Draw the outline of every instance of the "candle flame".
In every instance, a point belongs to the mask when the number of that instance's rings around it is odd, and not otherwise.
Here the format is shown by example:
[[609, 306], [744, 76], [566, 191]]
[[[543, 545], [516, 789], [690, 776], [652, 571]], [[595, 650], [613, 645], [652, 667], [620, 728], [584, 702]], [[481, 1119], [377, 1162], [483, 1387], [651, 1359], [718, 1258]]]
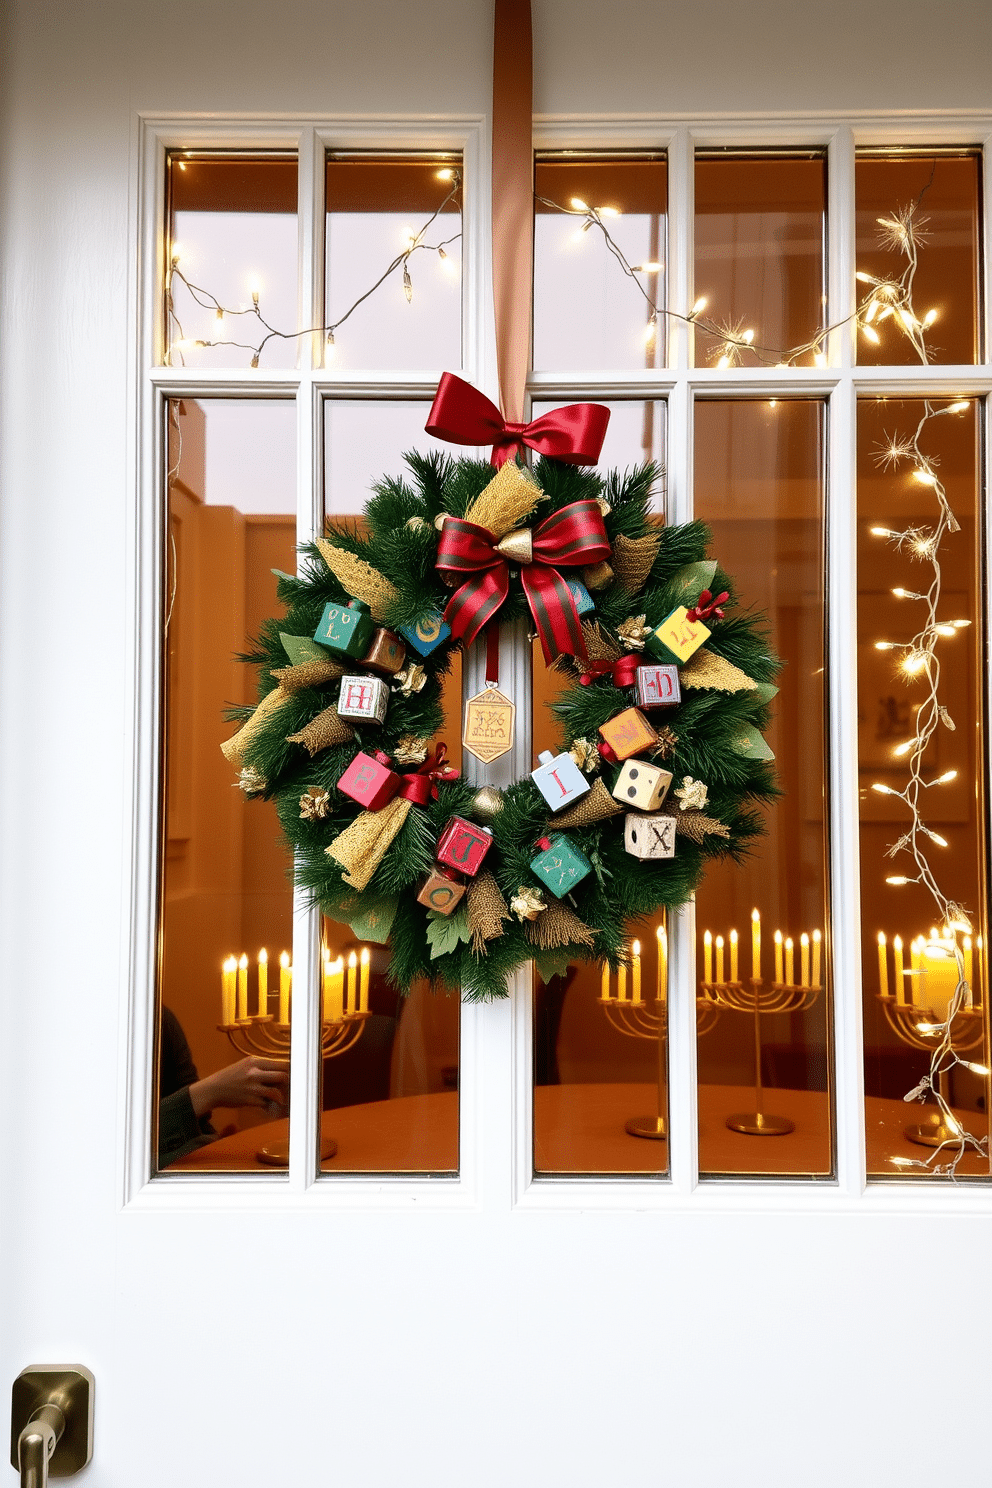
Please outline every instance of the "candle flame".
[[280, 966], [284, 969], [288, 968], [290, 964], [289, 952], [283, 951], [280, 955]]
[[248, 959], [247, 954], [243, 953], [237, 963], [238, 967], [241, 969], [247, 969], [248, 965]]
[[363, 947], [361, 954], [361, 961], [363, 965], [367, 965], [370, 960], [370, 952], [368, 947]]
[[259, 965], [266, 965], [268, 960], [267, 951], [264, 947], [259, 950], [257, 961]]
[[349, 955], [348, 962], [348, 966], [352, 969], [357, 966], [357, 955], [353, 950]]
[[634, 940], [632, 944], [632, 955], [635, 957], [639, 957], [641, 952], [640, 940]]

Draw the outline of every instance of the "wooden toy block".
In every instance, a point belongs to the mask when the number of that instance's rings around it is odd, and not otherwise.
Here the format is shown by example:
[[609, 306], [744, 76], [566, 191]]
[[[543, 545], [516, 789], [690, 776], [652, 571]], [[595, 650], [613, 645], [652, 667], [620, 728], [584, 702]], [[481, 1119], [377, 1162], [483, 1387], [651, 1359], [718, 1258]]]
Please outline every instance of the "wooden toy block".
[[646, 638], [645, 649], [660, 661], [667, 664], [685, 664], [711, 634], [710, 629], [700, 621], [690, 620], [686, 606], [679, 606]]
[[587, 587], [579, 581], [571, 578], [565, 578], [565, 582], [573, 597], [579, 618], [595, 610], [595, 606]]
[[625, 818], [625, 832], [624, 843], [627, 853], [641, 860], [674, 858], [675, 853], [676, 822], [673, 817], [658, 815], [640, 815], [636, 813], [628, 813]]
[[492, 831], [456, 816], [451, 818], [442, 833], [438, 843], [437, 856], [439, 862], [474, 877], [477, 873], [492, 843]]
[[539, 753], [539, 766], [532, 773], [532, 778], [553, 812], [575, 802], [590, 789], [588, 782], [570, 755], [564, 752], [554, 757], [549, 750]]
[[314, 634], [314, 640], [337, 653], [359, 659], [368, 647], [374, 628], [374, 622], [368, 606], [358, 600], [353, 600], [347, 605], [332, 603], [326, 605], [319, 625]]
[[677, 706], [681, 700], [679, 677], [677, 667], [673, 665], [648, 665], [637, 668], [635, 683], [635, 696], [638, 707], [642, 709], [659, 709]]
[[617, 715], [599, 728], [599, 732], [604, 740], [613, 750], [618, 760], [625, 760], [634, 755], [644, 751], [657, 742], [658, 738], [657, 732], [638, 709], [632, 707]]
[[542, 839], [549, 844], [530, 862], [531, 869], [559, 899], [571, 891], [591, 870], [591, 864], [582, 852], [578, 849], [562, 834], [557, 834], [550, 839]]
[[390, 801], [398, 790], [401, 783], [399, 774], [391, 770], [369, 755], [359, 751], [337, 782], [338, 789], [368, 810], [378, 811]]
[[436, 913], [447, 916], [451, 914], [465, 894], [466, 885], [439, 870], [432, 873], [426, 881], [417, 896], [417, 901]]
[[367, 651], [361, 658], [361, 665], [382, 676], [393, 676], [404, 666], [406, 647], [396, 634], [382, 627], [376, 627], [373, 632], [372, 639]]
[[626, 805], [633, 806], [642, 811], [653, 811], [664, 801], [673, 779], [671, 772], [637, 759], [625, 763], [613, 788], [613, 796]]
[[370, 723], [381, 723], [385, 718], [389, 695], [387, 685], [380, 677], [358, 676], [344, 676], [341, 681], [340, 697], [337, 706], [337, 713], [340, 718]]
[[399, 626], [400, 635], [423, 657], [428, 655], [451, 636], [451, 630], [439, 612], [420, 619], [415, 626]]

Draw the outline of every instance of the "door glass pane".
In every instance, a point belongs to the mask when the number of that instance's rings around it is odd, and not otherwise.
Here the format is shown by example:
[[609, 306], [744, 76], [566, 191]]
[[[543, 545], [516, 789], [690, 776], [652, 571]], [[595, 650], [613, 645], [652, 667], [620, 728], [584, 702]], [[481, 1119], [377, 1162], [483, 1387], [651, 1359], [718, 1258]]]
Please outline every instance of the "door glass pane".
[[[609, 973], [597, 962], [575, 962], [546, 980], [534, 972], [534, 1168], [537, 1175], [621, 1174], [664, 1175], [668, 1171], [667, 1116], [667, 938], [663, 911], [652, 918], [628, 925], [628, 964], [623, 974]], [[610, 402], [612, 451], [604, 450], [599, 470], [640, 464], [644, 456], [644, 429], [649, 430], [651, 458], [661, 459], [665, 408], [664, 402]], [[540, 751], [560, 749], [560, 732], [551, 708], [561, 689], [561, 676], [547, 667], [538, 641], [532, 649], [533, 769]], [[661, 482], [656, 505], [663, 507]]]
[[[943, 1168], [959, 1154], [959, 1138], [950, 1123], [982, 1140], [988, 1132], [987, 896], [985, 823], [987, 779], [985, 633], [981, 586], [983, 556], [979, 408], [976, 401], [943, 399], [931, 401], [867, 400], [859, 404], [858, 529], [859, 774], [866, 1109], [868, 1172], [875, 1176], [914, 1176]], [[910, 852], [891, 851], [913, 824], [909, 804], [891, 793], [912, 791], [916, 730], [931, 730], [931, 674], [951, 728], [935, 717], [930, 740], [919, 760], [918, 810], [931, 834], [918, 840], [941, 894], [964, 909], [972, 929], [948, 927], [925, 884]], [[927, 543], [938, 522], [939, 493], [932, 483], [913, 478], [922, 456], [939, 477], [960, 530], [941, 534], [937, 557], [940, 573], [935, 620], [945, 627], [935, 638], [934, 663], [926, 663], [927, 594], [937, 575]], [[949, 1002], [959, 981], [956, 951], [970, 987], [951, 1023], [945, 1073], [936, 1082], [947, 1105], [942, 1117], [933, 1093], [923, 1089], [923, 1105], [902, 1100], [930, 1073], [934, 1052], [943, 1042]], [[989, 1157], [968, 1146], [957, 1174], [988, 1177]], [[911, 534], [903, 543], [885, 534]]]
[[291, 866], [272, 804], [246, 798], [219, 746], [236, 731], [224, 718], [227, 706], [256, 702], [256, 673], [238, 660], [267, 617], [278, 612], [273, 568], [295, 568], [295, 409], [292, 402], [185, 399], [168, 404], [169, 461], [164, 703], [164, 827], [159, 989], [160, 1079], [157, 1160], [160, 1169], [262, 1171], [267, 1161], [277, 1161], [286, 1133], [279, 1106], [288, 1091], [288, 1034], [280, 998], [281, 954], [292, 954]]
[[[330, 368], [457, 370], [461, 365], [461, 267], [462, 263], [460, 157], [448, 154], [400, 157], [331, 154], [326, 167], [325, 323], [333, 328], [333, 342], [325, 345], [326, 362]], [[382, 276], [386, 276], [375, 291], [358, 303]]]
[[[350, 958], [355, 955], [355, 996], [361, 999], [363, 951], [368, 955], [367, 1019], [357, 1023], [346, 1039], [337, 1041], [325, 1026], [322, 1094], [321, 1167], [326, 1174], [372, 1172], [445, 1174], [458, 1172], [460, 1006], [458, 990], [436, 991], [418, 983], [405, 998], [387, 980], [388, 946], [363, 941], [348, 924], [324, 918], [322, 940], [322, 995], [335, 996], [335, 976], [346, 1000], [349, 996]], [[324, 402], [325, 512], [328, 518], [347, 517], [361, 531], [362, 513], [373, 484], [385, 477], [412, 479], [403, 461], [403, 451], [435, 449], [449, 455], [463, 454], [426, 436], [424, 429], [430, 402], [329, 399]], [[449, 763], [461, 769], [461, 653], [456, 653], [443, 687], [444, 723], [439, 737], [447, 744]]]
[[[536, 209], [534, 255], [534, 365], [537, 370], [650, 369], [665, 364], [664, 317], [655, 325], [652, 307], [664, 307], [667, 218], [667, 163], [664, 156], [538, 156], [535, 165]], [[625, 273], [604, 237], [604, 228], [634, 275]], [[597, 209], [599, 218], [590, 228], [587, 208]]]
[[[740, 603], [768, 614], [770, 645], [784, 661], [766, 740], [775, 754], [781, 798], [763, 811], [765, 831], [743, 864], [711, 863], [696, 899], [697, 976], [724, 1010], [713, 1027], [699, 1027], [699, 1159], [702, 1174], [828, 1176], [833, 1166], [829, 1032], [825, 719], [824, 406], [813, 400], [717, 401], [695, 404], [695, 515], [711, 526], [713, 552], [735, 581]], [[753, 959], [754, 910], [759, 914], [760, 957]], [[732, 932], [738, 933], [738, 976], [733, 975]], [[755, 973], [762, 978], [756, 999]]]
[[[910, 291], [916, 318], [922, 322], [928, 361], [933, 364], [973, 363], [979, 359], [980, 286], [980, 152], [903, 152], [860, 153], [856, 166], [856, 269], [893, 290], [877, 296], [880, 307], [871, 322], [874, 337], [864, 332], [858, 337], [858, 359], [863, 365], [910, 364], [921, 360], [899, 317], [898, 304], [906, 305], [905, 292]], [[858, 283], [859, 301], [873, 299], [871, 283]], [[914, 245], [905, 233], [911, 210]]]
[[[297, 362], [297, 336], [290, 334], [268, 338], [268, 326], [286, 334], [298, 331], [297, 161], [293, 156], [217, 156], [177, 150], [167, 157], [168, 223], [167, 265], [175, 263], [170, 276], [171, 302], [166, 308], [166, 365], [197, 367], [249, 367], [257, 351], [262, 368], [294, 367]], [[218, 306], [226, 313], [219, 319]]]
[[[695, 296], [707, 300], [697, 323], [697, 361], [702, 365], [721, 358], [724, 339], [711, 329], [718, 326], [728, 335], [754, 334], [751, 346], [739, 349], [734, 358], [746, 364], [774, 364], [783, 360], [782, 351], [807, 345], [825, 323], [826, 158], [820, 151], [806, 154], [697, 155], [695, 170]], [[815, 347], [796, 359], [798, 365], [811, 365]]]

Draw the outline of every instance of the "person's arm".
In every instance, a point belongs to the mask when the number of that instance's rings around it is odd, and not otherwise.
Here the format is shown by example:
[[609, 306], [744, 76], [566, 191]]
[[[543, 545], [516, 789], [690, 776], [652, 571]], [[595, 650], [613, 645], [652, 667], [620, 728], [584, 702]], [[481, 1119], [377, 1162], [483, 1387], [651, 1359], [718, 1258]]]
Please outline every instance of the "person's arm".
[[196, 1081], [187, 1088], [192, 1111], [197, 1118], [206, 1115], [217, 1106], [230, 1107], [254, 1106], [264, 1108], [271, 1102], [280, 1107], [284, 1115], [287, 1109], [289, 1078], [287, 1066], [277, 1061], [252, 1055]]

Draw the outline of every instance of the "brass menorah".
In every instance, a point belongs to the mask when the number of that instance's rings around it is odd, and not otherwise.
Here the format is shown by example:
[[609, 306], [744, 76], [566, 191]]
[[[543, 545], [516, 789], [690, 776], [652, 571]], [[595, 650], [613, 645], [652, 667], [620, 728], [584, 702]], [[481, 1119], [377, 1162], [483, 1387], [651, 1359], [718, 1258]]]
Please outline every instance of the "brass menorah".
[[[598, 1001], [612, 1026], [623, 1035], [640, 1040], [654, 1040], [657, 1047], [657, 1111], [656, 1115], [632, 1117], [625, 1122], [625, 1131], [630, 1135], [655, 1140], [664, 1140], [668, 1137], [666, 1120], [668, 1007], [667, 990], [667, 934], [663, 925], [657, 929], [658, 963], [654, 998], [648, 1001], [642, 999], [640, 972], [640, 943], [634, 940], [631, 950], [632, 996], [627, 996], [627, 965], [622, 965], [617, 980], [617, 995], [612, 996], [609, 969], [604, 963], [601, 995]], [[720, 1016], [720, 1007], [711, 999], [703, 995], [696, 1000], [696, 1037], [701, 1037], [710, 1031]]]

